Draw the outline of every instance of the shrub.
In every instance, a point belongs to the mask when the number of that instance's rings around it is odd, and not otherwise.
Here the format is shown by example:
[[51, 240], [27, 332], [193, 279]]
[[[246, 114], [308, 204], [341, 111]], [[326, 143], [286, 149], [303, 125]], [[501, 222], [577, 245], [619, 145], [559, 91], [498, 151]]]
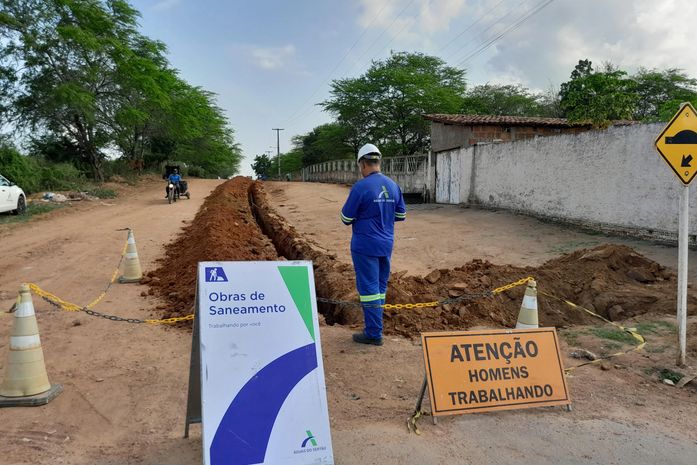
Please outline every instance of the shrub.
[[84, 174], [73, 165], [69, 163], [51, 163], [43, 162], [41, 168], [41, 182], [40, 186], [42, 190], [80, 190], [86, 181]]
[[206, 177], [206, 173], [204, 169], [199, 166], [193, 165], [188, 167], [188, 176], [195, 177], [203, 178]]
[[117, 192], [112, 189], [95, 187], [86, 191], [88, 194], [101, 199], [112, 199], [117, 197]]
[[22, 155], [13, 147], [6, 145], [0, 146], [0, 174], [21, 187], [28, 193], [35, 192], [41, 189], [41, 171], [36, 160]]

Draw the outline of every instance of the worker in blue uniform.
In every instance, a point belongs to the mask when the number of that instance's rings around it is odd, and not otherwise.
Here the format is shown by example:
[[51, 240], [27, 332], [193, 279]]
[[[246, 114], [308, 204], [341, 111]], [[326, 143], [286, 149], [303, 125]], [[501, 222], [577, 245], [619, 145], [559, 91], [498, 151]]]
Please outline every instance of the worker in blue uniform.
[[364, 314], [364, 331], [353, 335], [353, 341], [360, 343], [378, 345], [383, 345], [382, 331], [383, 327], [382, 318], [390, 270], [390, 262], [394, 240], [394, 222], [406, 220], [406, 209], [401, 190], [393, 180], [381, 173], [380, 168], [381, 153], [374, 144], [365, 144], [358, 152], [357, 160], [363, 179], [354, 184], [341, 211], [341, 219], [344, 224], [352, 226], [351, 252], [356, 278], [356, 284]]

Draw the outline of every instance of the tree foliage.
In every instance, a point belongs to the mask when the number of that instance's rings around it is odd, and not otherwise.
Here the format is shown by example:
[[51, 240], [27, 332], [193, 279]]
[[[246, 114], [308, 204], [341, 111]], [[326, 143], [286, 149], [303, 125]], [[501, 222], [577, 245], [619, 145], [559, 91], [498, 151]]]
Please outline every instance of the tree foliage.
[[166, 46], [137, 32], [138, 13], [126, 0], [3, 0], [0, 18], [0, 98], [6, 114], [17, 131], [65, 142], [76, 151], [66, 153], [76, 156], [72, 163], [88, 165], [94, 179], [103, 180], [103, 164], [107, 156], [115, 152], [121, 157], [159, 162], [163, 159], [174, 158], [198, 165], [210, 175], [225, 175], [237, 171], [240, 154], [222, 110], [215, 105], [213, 95], [182, 80], [165, 58]]
[[628, 77], [626, 72], [615, 68], [608, 64], [602, 71], [595, 71], [592, 66], [592, 62], [588, 60], [580, 60], [571, 74], [570, 80], [560, 85], [560, 93], [561, 105], [568, 120], [577, 121], [590, 121], [599, 126], [605, 126], [613, 120], [632, 119], [639, 99], [635, 91], [636, 87], [635, 81]]
[[462, 113], [480, 115], [534, 116], [545, 116], [549, 112], [545, 105], [545, 99], [543, 95], [534, 93], [521, 85], [504, 85], [487, 84], [474, 87], [467, 91], [464, 101]]
[[266, 154], [261, 154], [263, 155], [258, 155], [254, 158], [254, 162], [251, 166], [253, 170], [257, 177], [262, 178], [266, 178], [270, 176], [271, 172], [271, 168], [272, 164], [269, 158]]
[[662, 71], [654, 69], [650, 70], [642, 68], [632, 77], [636, 83], [635, 90], [638, 96], [638, 100], [634, 113], [634, 118], [643, 121], [668, 121], [675, 113], [682, 102], [691, 102], [697, 105], [697, 79], [688, 77], [683, 71], [673, 68]]
[[386, 155], [405, 155], [427, 151], [430, 142], [429, 125], [421, 115], [428, 113], [457, 113], [462, 107], [465, 88], [465, 71], [448, 66], [439, 58], [417, 53], [392, 53], [384, 61], [374, 61], [366, 73], [357, 78], [338, 79], [332, 82], [329, 99], [320, 105], [335, 116], [338, 123], [344, 128], [346, 144], [354, 150], [369, 141], [380, 145]]

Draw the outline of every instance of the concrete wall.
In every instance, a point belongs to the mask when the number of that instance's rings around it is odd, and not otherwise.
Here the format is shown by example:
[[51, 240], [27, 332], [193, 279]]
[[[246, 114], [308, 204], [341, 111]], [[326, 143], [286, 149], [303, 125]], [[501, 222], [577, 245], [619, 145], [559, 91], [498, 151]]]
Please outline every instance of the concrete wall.
[[[662, 130], [663, 123], [612, 128], [573, 135], [561, 135], [514, 142], [471, 147], [436, 154], [435, 188], [437, 201], [447, 203], [475, 203], [485, 207], [506, 209], [604, 230], [673, 241], [678, 227], [679, 193], [683, 186], [654, 148], [654, 140]], [[692, 188], [690, 234], [697, 234], [697, 188]]]

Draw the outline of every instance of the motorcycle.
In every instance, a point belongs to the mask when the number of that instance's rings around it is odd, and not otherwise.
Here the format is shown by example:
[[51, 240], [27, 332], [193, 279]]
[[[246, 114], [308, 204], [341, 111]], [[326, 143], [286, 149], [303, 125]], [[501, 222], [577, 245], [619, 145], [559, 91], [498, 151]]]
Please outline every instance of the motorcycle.
[[170, 182], [168, 184], [168, 203], [171, 204], [172, 202], [176, 202], [179, 197], [179, 189], [174, 183]]
[[183, 196], [190, 200], [190, 193], [188, 190], [188, 185], [186, 181], [182, 180], [177, 184], [168, 181], [167, 192], [168, 203], [176, 202], [178, 200]]

